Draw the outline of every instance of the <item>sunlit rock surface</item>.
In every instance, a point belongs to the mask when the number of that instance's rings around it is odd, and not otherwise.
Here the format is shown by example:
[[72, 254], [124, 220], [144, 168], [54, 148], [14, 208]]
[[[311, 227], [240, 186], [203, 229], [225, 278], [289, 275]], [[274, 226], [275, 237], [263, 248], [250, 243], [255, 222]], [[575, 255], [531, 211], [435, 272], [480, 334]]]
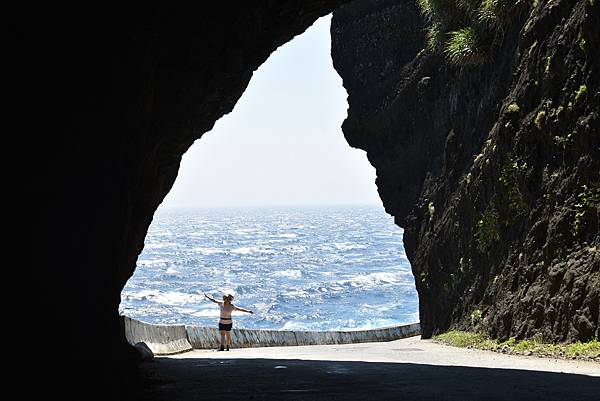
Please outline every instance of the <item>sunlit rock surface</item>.
[[491, 62], [481, 67], [453, 67], [444, 61], [443, 55], [422, 51], [425, 41], [424, 25], [415, 2], [360, 0], [336, 10], [332, 22], [332, 56], [348, 92], [350, 109], [342, 128], [349, 144], [366, 150], [370, 161], [377, 169], [377, 186], [386, 209], [404, 229], [405, 248], [415, 276], [420, 302], [420, 318], [424, 337], [452, 327], [480, 329], [500, 338], [540, 336], [551, 341], [588, 340], [598, 335], [600, 282], [599, 205], [600, 138], [599, 119], [600, 22], [597, 4], [586, 0], [542, 2], [524, 11], [503, 33], [502, 45], [495, 50]]

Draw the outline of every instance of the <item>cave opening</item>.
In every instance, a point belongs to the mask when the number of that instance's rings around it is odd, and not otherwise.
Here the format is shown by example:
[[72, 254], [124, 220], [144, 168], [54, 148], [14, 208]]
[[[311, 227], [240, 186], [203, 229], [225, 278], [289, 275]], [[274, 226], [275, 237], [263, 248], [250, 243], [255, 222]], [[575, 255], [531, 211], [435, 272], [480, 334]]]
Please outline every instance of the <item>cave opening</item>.
[[134, 272], [121, 294], [120, 314], [150, 323], [214, 326], [219, 310], [203, 299], [203, 291], [218, 297], [225, 291], [235, 294], [239, 304], [257, 310], [256, 316], [240, 315], [236, 319], [245, 328], [296, 330], [338, 330], [375, 328], [418, 321], [418, 299], [411, 269], [403, 248], [402, 231], [384, 211], [375, 186], [375, 172], [362, 150], [352, 149], [343, 138], [341, 128], [348, 106], [341, 78], [333, 68], [330, 53], [330, 15], [318, 20], [306, 31], [280, 48], [255, 72], [249, 85], [232, 112], [219, 120], [213, 128], [185, 153], [176, 183], [155, 214]]

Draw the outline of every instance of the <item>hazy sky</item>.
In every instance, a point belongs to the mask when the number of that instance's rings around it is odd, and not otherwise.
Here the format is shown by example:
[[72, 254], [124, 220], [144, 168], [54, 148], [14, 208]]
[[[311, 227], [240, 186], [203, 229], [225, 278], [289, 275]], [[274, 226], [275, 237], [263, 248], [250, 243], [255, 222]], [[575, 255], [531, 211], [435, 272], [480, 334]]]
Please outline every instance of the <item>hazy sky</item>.
[[169, 207], [268, 206], [284, 205], [380, 204], [375, 185], [375, 171], [369, 163], [364, 151], [351, 148], [346, 142], [340, 129], [347, 112], [347, 95], [340, 78], [332, 66], [329, 29], [331, 16], [320, 19], [304, 33], [278, 49], [254, 74], [247, 89], [231, 113], [220, 119], [212, 130], [196, 141], [183, 158], [178, 178], [162, 205]]

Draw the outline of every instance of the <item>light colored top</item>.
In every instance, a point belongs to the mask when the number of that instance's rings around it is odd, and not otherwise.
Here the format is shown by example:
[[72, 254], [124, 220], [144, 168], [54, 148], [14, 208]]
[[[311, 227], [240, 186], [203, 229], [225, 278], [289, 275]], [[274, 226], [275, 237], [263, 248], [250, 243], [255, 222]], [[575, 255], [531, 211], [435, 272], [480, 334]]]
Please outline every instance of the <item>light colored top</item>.
[[234, 304], [222, 302], [218, 302], [220, 309], [220, 316], [219, 323], [225, 324], [229, 324], [232, 323], [232, 319], [231, 314], [234, 310], [238, 310], [237, 309]]

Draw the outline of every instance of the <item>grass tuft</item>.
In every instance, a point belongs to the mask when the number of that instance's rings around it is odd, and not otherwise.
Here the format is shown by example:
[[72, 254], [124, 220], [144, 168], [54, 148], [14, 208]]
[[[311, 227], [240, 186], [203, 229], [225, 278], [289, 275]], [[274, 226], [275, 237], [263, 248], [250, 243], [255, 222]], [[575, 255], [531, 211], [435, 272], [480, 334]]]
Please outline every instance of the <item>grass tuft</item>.
[[490, 28], [499, 28], [509, 23], [512, 19], [514, 15], [514, 10], [518, 3], [518, 2], [507, 0], [483, 0], [477, 14], [478, 20]]
[[438, 23], [433, 23], [426, 29], [427, 47], [431, 51], [435, 51], [440, 48], [443, 44], [445, 37], [445, 33], [442, 24]]
[[585, 343], [578, 342], [570, 344], [566, 346], [566, 355], [572, 357], [582, 356], [587, 357], [596, 357], [600, 356], [600, 342], [596, 339], [595, 339]]
[[433, 337], [433, 339], [448, 345], [465, 348], [476, 348], [511, 354], [521, 354], [545, 357], [587, 359], [600, 359], [600, 343], [597, 338], [584, 343], [579, 342], [568, 344], [556, 344], [542, 341], [538, 339], [530, 339], [519, 341], [512, 337], [504, 341], [490, 339], [487, 335], [480, 333], [454, 330]]
[[468, 27], [453, 31], [448, 33], [449, 39], [446, 41], [444, 51], [449, 62], [455, 65], [479, 65], [485, 63], [487, 60], [487, 55], [485, 51], [480, 37], [476, 30], [472, 27]]
[[457, 65], [478, 65], [489, 61], [493, 46], [495, 41], [491, 38], [501, 38], [506, 25], [510, 24], [519, 11], [525, 9], [529, 0], [418, 0], [419, 7], [422, 14], [428, 22], [427, 33], [428, 48], [432, 50], [441, 49], [446, 53], [448, 62]]
[[465, 348], [470, 347], [478, 347], [490, 338], [481, 333], [468, 332], [462, 331], [450, 331], [433, 337], [434, 339], [445, 343], [453, 346]]

